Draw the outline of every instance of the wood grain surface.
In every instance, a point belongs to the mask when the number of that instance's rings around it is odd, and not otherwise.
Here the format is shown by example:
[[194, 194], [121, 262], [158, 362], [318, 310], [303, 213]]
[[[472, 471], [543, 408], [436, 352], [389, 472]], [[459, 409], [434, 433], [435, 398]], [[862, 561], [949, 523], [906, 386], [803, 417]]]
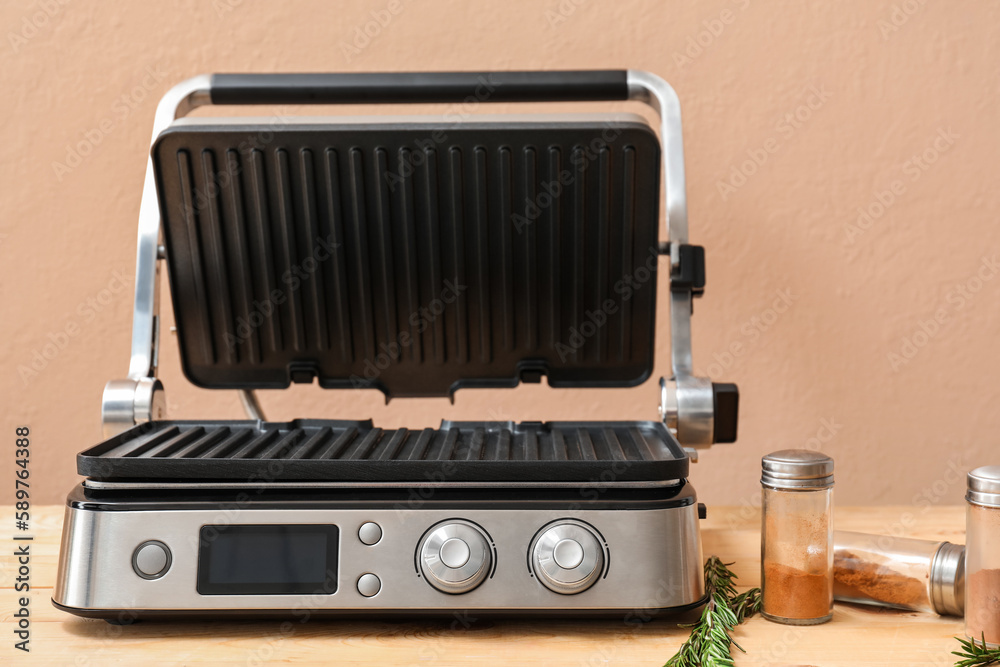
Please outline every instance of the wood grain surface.
[[[0, 663], [23, 665], [182, 665], [203, 663], [252, 666], [270, 663], [322, 664], [461, 665], [487, 663], [495, 665], [663, 665], [687, 635], [676, 619], [658, 618], [636, 629], [613, 619], [597, 621], [479, 621], [468, 627], [460, 624], [318, 621], [283, 629], [279, 621], [146, 622], [123, 628], [68, 615], [53, 608], [50, 601], [57, 563], [63, 507], [47, 506], [34, 509], [31, 607], [32, 615], [31, 653], [13, 649], [14, 575], [11, 546], [5, 547], [0, 565], [2, 637]], [[820, 626], [796, 628], [754, 618], [738, 630], [737, 641], [749, 652], [737, 658], [737, 666], [876, 666], [953, 665], [954, 636], [962, 632], [961, 619], [838, 604], [831, 622]], [[964, 542], [964, 507], [910, 507], [837, 508], [837, 528]], [[743, 587], [759, 585], [759, 512], [751, 504], [744, 507], [711, 507], [703, 527], [704, 551], [733, 562]], [[0, 514], [5, 526], [12, 525], [12, 509], [6, 506]]]

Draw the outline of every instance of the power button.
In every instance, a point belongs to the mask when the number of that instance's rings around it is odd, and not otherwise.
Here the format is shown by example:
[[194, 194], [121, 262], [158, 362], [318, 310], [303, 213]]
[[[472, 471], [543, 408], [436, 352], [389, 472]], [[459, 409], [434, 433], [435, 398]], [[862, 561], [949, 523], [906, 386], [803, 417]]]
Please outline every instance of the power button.
[[154, 540], [150, 540], [139, 545], [135, 550], [132, 557], [132, 565], [136, 574], [142, 578], [151, 580], [161, 578], [169, 569], [172, 561], [170, 549], [164, 543]]

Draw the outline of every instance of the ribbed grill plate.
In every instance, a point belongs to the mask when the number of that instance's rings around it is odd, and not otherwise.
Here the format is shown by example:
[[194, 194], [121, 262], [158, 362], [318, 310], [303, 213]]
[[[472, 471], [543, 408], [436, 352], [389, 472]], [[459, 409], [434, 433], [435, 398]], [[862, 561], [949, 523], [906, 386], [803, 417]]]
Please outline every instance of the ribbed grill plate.
[[292, 481], [418, 482], [575, 481], [649, 481], [687, 478], [688, 458], [660, 422], [575, 422], [519, 423], [443, 422], [440, 429], [381, 429], [366, 421], [296, 420], [291, 422], [217, 421], [163, 421], [140, 425], [78, 455], [78, 474], [98, 480], [204, 480], [252, 482]]
[[221, 124], [178, 124], [160, 135], [153, 153], [182, 364], [187, 377], [198, 386], [214, 388], [279, 388], [316, 378], [323, 387], [374, 387], [391, 396], [447, 395], [462, 386], [509, 386], [545, 374], [552, 386], [632, 386], [647, 379], [653, 366], [658, 239], [659, 141], [648, 125], [627, 121], [413, 124], [254, 124], [235, 120]]

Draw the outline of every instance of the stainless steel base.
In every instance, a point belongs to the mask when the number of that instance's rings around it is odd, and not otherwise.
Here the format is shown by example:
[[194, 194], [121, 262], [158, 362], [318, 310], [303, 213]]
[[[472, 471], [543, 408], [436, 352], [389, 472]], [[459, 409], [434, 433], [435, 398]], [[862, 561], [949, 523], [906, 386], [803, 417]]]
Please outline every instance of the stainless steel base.
[[[66, 513], [58, 576], [53, 601], [68, 611], [82, 615], [113, 618], [125, 610], [154, 615], [158, 612], [277, 612], [299, 614], [345, 611], [361, 613], [382, 612], [418, 617], [422, 614], [459, 611], [488, 615], [492, 612], [624, 613], [687, 607], [700, 602], [704, 593], [698, 511], [692, 494], [683, 506], [583, 509], [574, 506], [517, 508], [518, 502], [490, 509], [428, 508], [418, 502], [390, 507], [357, 508], [357, 503], [341, 509], [326, 502], [322, 508], [303, 508], [301, 504], [257, 509], [252, 504], [242, 507], [149, 509], [149, 503], [133, 510], [118, 505], [111, 511], [97, 504], [70, 504]], [[334, 524], [340, 527], [337, 591], [306, 595], [202, 595], [196, 591], [199, 531], [202, 526], [234, 524]], [[474, 590], [457, 595], [435, 589], [420, 575], [415, 550], [429, 527], [451, 518], [473, 522], [490, 537], [493, 556], [490, 576]], [[572, 519], [587, 523], [603, 538], [605, 559], [602, 576], [587, 590], [567, 596], [544, 587], [532, 571], [528, 550], [540, 528], [557, 519]], [[152, 540], [169, 547], [170, 567], [159, 579], [143, 578], [132, 569], [135, 549]], [[358, 534], [367, 523], [379, 524], [382, 538], [369, 547]], [[361, 577], [373, 574], [380, 583], [377, 594], [366, 596], [359, 592]]]

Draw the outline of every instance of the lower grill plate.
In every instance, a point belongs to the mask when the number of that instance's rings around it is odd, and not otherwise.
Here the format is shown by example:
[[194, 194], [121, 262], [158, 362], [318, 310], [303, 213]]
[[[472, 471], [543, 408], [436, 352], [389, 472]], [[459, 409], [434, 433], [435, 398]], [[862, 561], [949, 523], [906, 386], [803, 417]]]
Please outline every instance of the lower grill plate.
[[251, 482], [314, 481], [389, 482], [519, 482], [544, 481], [604, 483], [685, 479], [688, 473], [688, 458], [662, 423], [647, 421], [594, 422], [442, 422], [440, 429], [380, 429], [370, 421], [322, 420], [297, 420], [286, 422], [228, 421], [162, 421], [139, 425], [78, 455], [78, 473], [94, 480], [201, 480]]

